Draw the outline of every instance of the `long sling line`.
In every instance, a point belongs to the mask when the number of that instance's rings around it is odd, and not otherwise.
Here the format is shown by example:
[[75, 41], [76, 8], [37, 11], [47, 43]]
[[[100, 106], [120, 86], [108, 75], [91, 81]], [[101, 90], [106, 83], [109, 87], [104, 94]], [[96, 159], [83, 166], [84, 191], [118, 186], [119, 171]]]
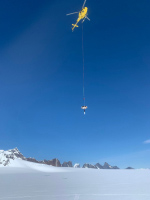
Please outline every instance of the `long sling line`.
[[84, 51], [83, 38], [83, 22], [82, 25], [82, 50], [83, 64], [83, 95], [84, 105], [85, 107], [85, 92], [84, 89], [85, 91], [84, 86]]

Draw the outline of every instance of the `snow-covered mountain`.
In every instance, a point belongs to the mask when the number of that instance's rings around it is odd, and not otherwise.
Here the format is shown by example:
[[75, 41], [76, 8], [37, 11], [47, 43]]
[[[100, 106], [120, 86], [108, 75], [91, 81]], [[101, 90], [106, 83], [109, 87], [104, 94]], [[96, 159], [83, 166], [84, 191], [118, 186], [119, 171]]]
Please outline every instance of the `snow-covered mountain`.
[[[28, 158], [24, 157], [22, 153], [17, 149], [19, 148], [15, 148], [6, 151], [2, 150], [0, 150], [0, 166], [8, 166], [13, 163], [15, 163], [11, 161], [18, 159], [31, 162], [40, 164], [44, 164], [59, 167], [69, 167], [80, 168], [80, 164], [76, 164], [73, 166], [71, 161], [67, 162], [63, 162], [63, 164], [61, 164], [59, 160], [56, 158], [55, 158], [51, 160], [45, 160], [39, 161], [34, 158]], [[84, 164], [82, 168], [86, 168], [101, 169], [120, 169], [116, 166], [112, 166], [106, 162], [102, 166], [100, 163], [94, 164], [96, 165], [88, 164], [89, 163]], [[127, 169], [129, 169], [128, 167]], [[131, 167], [130, 168], [131, 170]]]
[[74, 168], [80, 168], [80, 164], [78, 163], [77, 162], [74, 166]]
[[61, 167], [60, 161], [58, 159], [48, 160], [39, 161], [34, 158], [28, 158], [24, 157], [22, 153], [17, 149], [19, 148], [13, 148], [15, 149], [11, 149], [6, 151], [2, 150], [0, 150], [0, 166], [11, 166], [9, 165], [13, 166], [14, 164], [14, 163], [18, 162], [18, 158], [20, 160], [28, 161], [33, 163], [44, 164], [54, 166]]
[[1, 165], [6, 166], [10, 164], [11, 160], [15, 160], [17, 158], [24, 160], [26, 159], [20, 152], [17, 148], [13, 148], [15, 149], [7, 150], [9, 151], [0, 150], [0, 163]]
[[64, 162], [62, 165], [58, 159], [47, 160], [39, 161], [34, 158], [28, 158], [24, 157], [22, 153], [16, 148], [12, 149], [7, 151], [1, 150], [0, 151], [0, 166], [7, 166], [12, 165], [12, 163], [15, 163], [11, 161], [18, 159], [31, 162], [40, 164], [44, 164], [58, 167], [73, 167], [72, 163], [71, 161], [67, 162]]
[[10, 169], [16, 169], [17, 167], [17, 171], [24, 170], [26, 172], [36, 171], [47, 172], [65, 172], [67, 171], [66, 168], [59, 168], [49, 165], [42, 163], [44, 161], [37, 161], [36, 159], [32, 158], [25, 158], [16, 147], [15, 149], [7, 150], [9, 151], [0, 150], [0, 172], [3, 168]]

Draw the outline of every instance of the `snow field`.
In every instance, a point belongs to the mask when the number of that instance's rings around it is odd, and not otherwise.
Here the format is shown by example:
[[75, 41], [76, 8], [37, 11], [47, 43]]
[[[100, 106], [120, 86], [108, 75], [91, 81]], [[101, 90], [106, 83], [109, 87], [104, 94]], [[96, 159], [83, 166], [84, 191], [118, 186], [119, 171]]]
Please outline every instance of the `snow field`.
[[140, 170], [101, 170], [91, 169], [61, 168], [61, 171], [56, 171], [60, 168], [49, 166], [37, 166], [40, 164], [33, 163], [29, 163], [30, 166], [22, 167], [6, 167], [0, 168], [0, 199], [9, 200], [13, 199], [18, 200], [23, 200], [21, 199], [30, 200], [150, 200], [150, 169]]

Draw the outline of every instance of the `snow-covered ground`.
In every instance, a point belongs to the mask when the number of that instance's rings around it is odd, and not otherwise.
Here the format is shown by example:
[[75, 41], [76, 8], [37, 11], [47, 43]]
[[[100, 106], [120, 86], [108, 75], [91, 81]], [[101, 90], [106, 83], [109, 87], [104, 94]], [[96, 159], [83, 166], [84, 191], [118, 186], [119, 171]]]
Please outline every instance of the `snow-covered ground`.
[[16, 159], [14, 163], [9, 166], [4, 167], [0, 167], [0, 200], [23, 200], [21, 199], [28, 200], [150, 200], [150, 169], [128, 170], [101, 170], [91, 169], [69, 168], [59, 168], [33, 163], [19, 159]]

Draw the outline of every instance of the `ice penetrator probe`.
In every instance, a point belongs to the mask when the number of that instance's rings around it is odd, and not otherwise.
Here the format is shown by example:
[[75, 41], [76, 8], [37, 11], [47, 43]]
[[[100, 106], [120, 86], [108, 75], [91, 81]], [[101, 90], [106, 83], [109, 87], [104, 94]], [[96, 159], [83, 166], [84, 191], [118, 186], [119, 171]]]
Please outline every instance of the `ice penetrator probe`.
[[85, 110], [89, 107], [85, 106], [83, 106], [80, 108], [84, 110], [84, 116], [85, 114]]

